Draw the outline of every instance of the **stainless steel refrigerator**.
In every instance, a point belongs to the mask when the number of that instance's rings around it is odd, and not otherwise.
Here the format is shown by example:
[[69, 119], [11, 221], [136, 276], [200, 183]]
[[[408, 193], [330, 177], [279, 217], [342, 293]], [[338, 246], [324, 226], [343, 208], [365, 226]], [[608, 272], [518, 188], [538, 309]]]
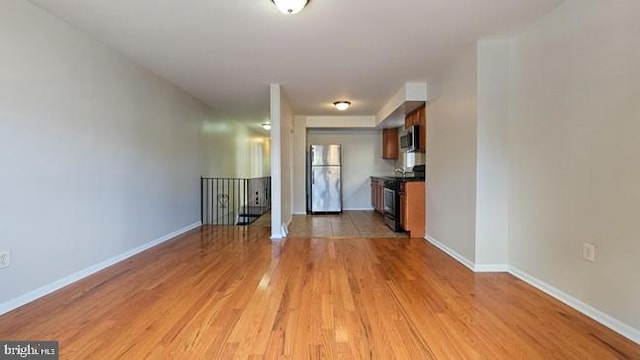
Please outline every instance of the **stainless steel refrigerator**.
[[308, 196], [308, 212], [313, 213], [342, 213], [341, 165], [341, 145], [311, 145], [310, 148], [308, 167], [309, 167], [307, 190]]

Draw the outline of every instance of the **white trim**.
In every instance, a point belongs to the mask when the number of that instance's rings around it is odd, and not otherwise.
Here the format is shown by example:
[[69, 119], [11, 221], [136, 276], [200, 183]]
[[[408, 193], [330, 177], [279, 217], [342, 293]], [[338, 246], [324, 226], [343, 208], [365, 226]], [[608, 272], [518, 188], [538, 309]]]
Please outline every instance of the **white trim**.
[[489, 272], [508, 272], [509, 268], [508, 264], [477, 264], [471, 261], [446, 245], [428, 235], [424, 237], [426, 240], [453, 258], [460, 263], [474, 272], [478, 273]]
[[618, 333], [636, 343], [640, 345], [640, 331], [609, 315], [556, 288], [537, 278], [513, 266], [509, 266], [509, 273], [516, 277], [567, 305]]
[[270, 118], [272, 126], [270, 133], [271, 137], [271, 200], [271, 239], [278, 239], [283, 236], [279, 233], [282, 217], [282, 190], [281, 157], [282, 148], [281, 143], [281, 92], [280, 85], [275, 83], [271, 83], [269, 88], [270, 100]]
[[305, 212], [295, 212], [291, 215], [307, 215], [307, 213]]
[[436, 247], [444, 252], [466, 267], [473, 271], [475, 270], [475, 264], [471, 261], [454, 250], [445, 245], [434, 238], [428, 235], [424, 238]]
[[475, 264], [474, 268], [474, 272], [480, 273], [485, 272], [508, 272], [510, 267], [506, 264]]
[[1, 304], [0, 305], [0, 315], [7, 313], [51, 293], [111, 266], [178, 236], [202, 225], [203, 224], [199, 221], [137, 247], [103, 261], [99, 263], [84, 269], [44, 286]]

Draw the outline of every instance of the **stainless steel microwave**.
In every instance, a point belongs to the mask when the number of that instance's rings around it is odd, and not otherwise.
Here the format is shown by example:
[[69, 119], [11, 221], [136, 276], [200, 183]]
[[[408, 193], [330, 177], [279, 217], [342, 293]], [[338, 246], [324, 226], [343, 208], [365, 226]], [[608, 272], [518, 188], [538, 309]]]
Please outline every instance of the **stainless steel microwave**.
[[405, 134], [400, 137], [400, 146], [402, 151], [409, 152], [413, 152], [419, 150], [419, 146], [420, 136], [419, 138], [420, 130], [420, 125], [415, 125], [408, 128]]

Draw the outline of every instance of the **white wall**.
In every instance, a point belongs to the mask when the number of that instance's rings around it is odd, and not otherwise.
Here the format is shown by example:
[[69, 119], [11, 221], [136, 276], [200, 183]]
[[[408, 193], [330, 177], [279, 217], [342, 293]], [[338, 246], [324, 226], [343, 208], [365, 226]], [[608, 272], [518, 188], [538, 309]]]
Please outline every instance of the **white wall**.
[[294, 160], [293, 152], [295, 129], [294, 116], [292, 110], [283, 94], [281, 94], [281, 117], [280, 121], [281, 131], [281, 158], [282, 156], [280, 172], [282, 177], [282, 196], [281, 200], [282, 206], [282, 222], [287, 225], [291, 222], [293, 211], [293, 182], [294, 176], [293, 172]]
[[212, 117], [202, 123], [202, 128], [205, 163], [203, 175], [215, 177], [237, 177], [246, 178], [270, 176], [270, 138], [258, 131], [252, 129], [244, 123], [216, 117]]
[[1, 1], [0, 6], [0, 161], [2, 168], [0, 179], [0, 250], [11, 250], [12, 266], [0, 271], [0, 312], [15, 298], [199, 221], [199, 178], [203, 165], [200, 144], [200, 125], [206, 116], [207, 108], [183, 92], [125, 59], [117, 53], [25, 1]]
[[430, 85], [432, 96], [428, 105], [428, 125], [427, 174], [429, 186], [427, 193], [427, 235], [462, 257], [465, 264], [479, 271], [505, 271], [507, 267], [508, 196], [507, 149], [509, 40], [505, 38], [483, 39], [459, 55], [455, 61], [443, 69]]
[[[477, 270], [490, 269], [507, 254], [507, 266], [510, 271], [640, 343], [640, 289], [637, 285], [637, 275], [640, 271], [640, 243], [637, 239], [637, 216], [640, 212], [640, 169], [637, 165], [640, 154], [640, 104], [637, 100], [640, 88], [640, 24], [635, 17], [640, 11], [640, 1], [569, 0], [528, 28], [508, 39], [488, 39], [477, 42], [477, 60], [472, 52], [466, 52], [440, 73], [434, 87], [437, 97], [429, 106], [427, 164], [428, 190], [428, 230], [430, 235], [458, 255], [459, 259]], [[449, 194], [457, 185], [461, 194], [470, 188], [471, 175], [460, 170], [472, 167], [467, 156], [474, 153], [472, 138], [460, 139], [473, 133], [471, 122], [461, 123], [473, 117], [473, 67], [477, 67], [477, 202], [463, 201]], [[466, 214], [476, 209], [475, 262], [467, 246], [472, 240]], [[596, 260], [593, 264], [581, 258], [583, 242], [596, 244]]]
[[306, 125], [307, 117], [303, 116], [295, 116], [294, 120], [295, 124], [295, 131], [293, 152], [294, 157], [293, 172], [294, 176], [293, 183], [294, 192], [293, 197], [293, 214], [306, 214], [306, 168], [307, 150], [306, 135], [307, 129]]
[[467, 50], [430, 82], [430, 97], [427, 105], [428, 121], [428, 134], [426, 156], [428, 189], [427, 194], [427, 236], [443, 244], [471, 262], [475, 261], [476, 194], [477, 80], [476, 45]]
[[[606, 313], [640, 330], [640, 287], [637, 282], [640, 271], [640, 241], [638, 237], [638, 216], [640, 212], [640, 125], [640, 51], [640, 2], [633, 0], [604, 1], [594, 0], [569, 0], [514, 39], [511, 56], [509, 132], [510, 165], [509, 178], [509, 260], [512, 265]], [[584, 241], [596, 244], [596, 263], [590, 263], [580, 258]]]
[[371, 210], [370, 175], [381, 175], [386, 176], [393, 175], [394, 161], [382, 159], [382, 130], [319, 130], [309, 129], [307, 133], [307, 145], [316, 144], [322, 145], [337, 144], [342, 144], [342, 175], [343, 209], [348, 210]]
[[293, 178], [293, 170], [294, 158], [293, 153], [294, 117], [291, 109], [283, 95], [280, 84], [270, 84], [270, 108], [272, 128], [271, 144], [272, 194], [272, 207], [271, 211], [272, 239], [280, 239], [286, 235], [282, 230], [283, 226], [287, 226], [292, 217], [293, 205], [293, 188], [292, 184]]
[[282, 221], [282, 157], [281, 155], [283, 151], [281, 143], [282, 132], [281, 131], [281, 90], [279, 84], [270, 84], [270, 108], [271, 130], [271, 146], [272, 144], [271, 159], [272, 178], [271, 189], [272, 204], [271, 209], [271, 239], [281, 239], [283, 236], [281, 227]]
[[509, 41], [506, 37], [480, 40], [477, 45], [478, 90], [477, 109], [477, 170], [476, 199], [476, 251], [475, 264], [477, 269], [505, 271], [507, 262], [508, 205], [508, 153], [507, 144]]

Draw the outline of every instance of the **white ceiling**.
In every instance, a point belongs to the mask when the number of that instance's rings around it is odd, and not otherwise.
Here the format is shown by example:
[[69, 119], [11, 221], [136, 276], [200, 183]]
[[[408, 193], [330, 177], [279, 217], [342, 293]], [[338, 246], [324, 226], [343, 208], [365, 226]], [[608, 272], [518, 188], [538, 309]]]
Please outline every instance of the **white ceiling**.
[[559, 5], [563, 0], [314, 0], [301, 13], [291, 16], [281, 14], [269, 0], [29, 0], [35, 4], [85, 31], [212, 106], [221, 116], [260, 123], [269, 116], [269, 83], [280, 83], [296, 114], [319, 115], [338, 115], [330, 104], [337, 99], [350, 99], [353, 103], [352, 109], [339, 115], [374, 115], [406, 81], [426, 81], [435, 70], [457, 53], [481, 37], [517, 30]]

